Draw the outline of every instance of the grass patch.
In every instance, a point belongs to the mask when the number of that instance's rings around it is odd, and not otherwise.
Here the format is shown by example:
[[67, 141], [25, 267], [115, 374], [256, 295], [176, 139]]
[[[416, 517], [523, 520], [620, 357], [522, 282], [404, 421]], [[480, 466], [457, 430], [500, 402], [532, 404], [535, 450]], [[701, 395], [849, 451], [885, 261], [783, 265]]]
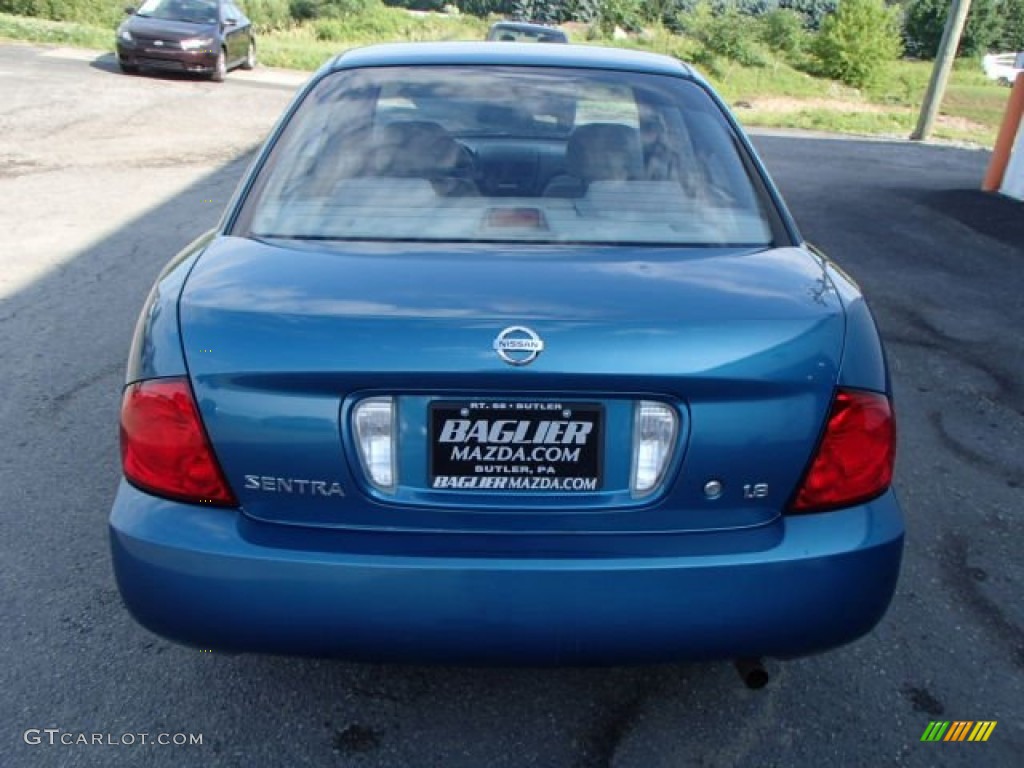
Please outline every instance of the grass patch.
[[[988, 146], [992, 145], [1006, 109], [1009, 91], [986, 78], [981, 68], [980, 60], [962, 59], [957, 61], [950, 78], [939, 113], [940, 117], [934, 129], [934, 137], [977, 143]], [[876, 103], [903, 107], [912, 110], [915, 124], [932, 72], [932, 62], [902, 61], [893, 66], [887, 78], [867, 94]]]
[[951, 116], [962, 117], [983, 125], [996, 126], [1000, 124], [1006, 109], [1010, 89], [989, 84], [981, 86], [957, 84], [948, 89], [941, 110], [942, 114]]
[[834, 81], [813, 77], [779, 60], [773, 60], [763, 67], [746, 67], [734, 62], [716, 61], [713, 66], [702, 71], [722, 97], [731, 103], [739, 101], [755, 102], [760, 97], [819, 98], [833, 98], [860, 99], [857, 91]]
[[882, 112], [856, 113], [839, 113], [833, 110], [823, 109], [807, 109], [782, 113], [761, 113], [738, 110], [737, 117], [744, 125], [768, 127], [796, 128], [809, 130], [905, 138], [913, 127], [915, 117], [908, 113]]
[[310, 32], [299, 29], [294, 29], [283, 32], [257, 37], [257, 50], [260, 64], [268, 66], [310, 71], [316, 69], [330, 58], [351, 46], [328, 41], [320, 41]]
[[110, 51], [114, 50], [114, 31], [91, 25], [72, 22], [57, 22], [28, 17], [0, 14], [0, 39], [23, 41], [39, 43], [75, 46]]
[[[921, 105], [932, 71], [932, 62], [900, 61], [890, 66], [883, 78], [869, 89], [862, 91], [822, 78], [816, 78], [778, 62], [762, 68], [750, 68], [731, 63], [726, 65], [720, 73], [710, 74], [709, 79], [732, 105], [745, 102], [753, 105], [754, 110], [738, 109], [737, 115], [743, 124], [750, 125], [907, 138], [916, 125]], [[933, 138], [992, 146], [1006, 107], [1008, 91], [987, 80], [975, 60], [958, 61], [952, 73], [933, 133]], [[758, 102], [774, 102], [781, 99], [792, 101], [789, 109], [781, 109], [774, 103], [758, 111]], [[806, 108], [801, 108], [799, 101], [807, 101]]]
[[411, 15], [399, 9], [383, 8], [360, 15], [344, 19], [321, 19], [257, 37], [260, 61], [268, 66], [308, 70], [315, 69], [332, 56], [349, 48], [384, 42], [441, 41], [450, 40], [481, 40], [485, 36], [488, 24], [484, 20], [471, 16], [446, 17], [438, 14]]

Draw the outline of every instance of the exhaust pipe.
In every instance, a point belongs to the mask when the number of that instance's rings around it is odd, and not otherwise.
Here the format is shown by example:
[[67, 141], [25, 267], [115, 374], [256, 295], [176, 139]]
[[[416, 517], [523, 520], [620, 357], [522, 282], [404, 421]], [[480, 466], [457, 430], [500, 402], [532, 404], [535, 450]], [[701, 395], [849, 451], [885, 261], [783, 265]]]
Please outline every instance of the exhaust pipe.
[[769, 682], [769, 676], [760, 658], [742, 658], [735, 661], [735, 666], [737, 671], [747, 688], [754, 690], [762, 689]]

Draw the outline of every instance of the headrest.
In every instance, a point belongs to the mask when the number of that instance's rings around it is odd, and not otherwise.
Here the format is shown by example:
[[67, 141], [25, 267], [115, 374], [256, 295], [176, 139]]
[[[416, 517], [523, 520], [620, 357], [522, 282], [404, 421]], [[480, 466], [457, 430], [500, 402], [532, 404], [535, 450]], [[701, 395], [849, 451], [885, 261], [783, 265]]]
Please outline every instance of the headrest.
[[467, 150], [452, 138], [440, 124], [427, 121], [406, 121], [387, 124], [380, 131], [377, 143], [378, 153], [376, 164], [379, 175], [406, 177], [412, 176], [425, 177], [449, 173], [466, 165]]
[[633, 180], [643, 178], [643, 159], [639, 135], [635, 128], [617, 123], [593, 123], [577, 127], [570, 136], [567, 148], [567, 172], [588, 182], [610, 180]]

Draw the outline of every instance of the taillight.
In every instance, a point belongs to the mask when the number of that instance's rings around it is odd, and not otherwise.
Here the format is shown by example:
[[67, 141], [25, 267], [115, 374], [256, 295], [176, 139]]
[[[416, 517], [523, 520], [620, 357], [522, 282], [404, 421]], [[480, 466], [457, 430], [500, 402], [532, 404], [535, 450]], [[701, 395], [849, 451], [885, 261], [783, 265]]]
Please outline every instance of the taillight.
[[889, 487], [892, 478], [896, 444], [895, 423], [889, 399], [883, 394], [854, 390], [840, 390], [835, 395], [820, 444], [791, 507], [791, 511], [808, 512], [848, 506], [868, 500], [881, 494]]
[[143, 381], [130, 385], [124, 393], [121, 414], [121, 448], [123, 472], [129, 482], [147, 492], [193, 503], [223, 506], [237, 506], [237, 501], [224, 478], [205, 433], [189, 384], [183, 377]]

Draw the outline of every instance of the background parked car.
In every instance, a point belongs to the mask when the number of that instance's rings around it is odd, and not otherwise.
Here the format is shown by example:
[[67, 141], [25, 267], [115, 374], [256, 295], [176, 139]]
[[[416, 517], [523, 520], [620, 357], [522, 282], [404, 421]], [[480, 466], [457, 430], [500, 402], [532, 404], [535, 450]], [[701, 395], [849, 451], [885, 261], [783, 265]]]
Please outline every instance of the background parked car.
[[147, 0], [137, 10], [130, 6], [125, 9], [129, 16], [117, 30], [117, 52], [120, 68], [126, 73], [134, 73], [144, 68], [156, 70], [207, 74], [216, 82], [222, 82], [228, 70], [237, 67], [252, 69], [256, 62], [255, 41], [251, 23], [233, 0]]
[[1019, 73], [1024, 72], [1024, 52], [1014, 53], [987, 54], [982, 61], [984, 71], [987, 77], [1004, 85], [1012, 85]]
[[568, 37], [565, 32], [557, 28], [533, 23], [512, 21], [500, 21], [491, 26], [485, 39], [490, 41], [562, 43], [569, 43]]

